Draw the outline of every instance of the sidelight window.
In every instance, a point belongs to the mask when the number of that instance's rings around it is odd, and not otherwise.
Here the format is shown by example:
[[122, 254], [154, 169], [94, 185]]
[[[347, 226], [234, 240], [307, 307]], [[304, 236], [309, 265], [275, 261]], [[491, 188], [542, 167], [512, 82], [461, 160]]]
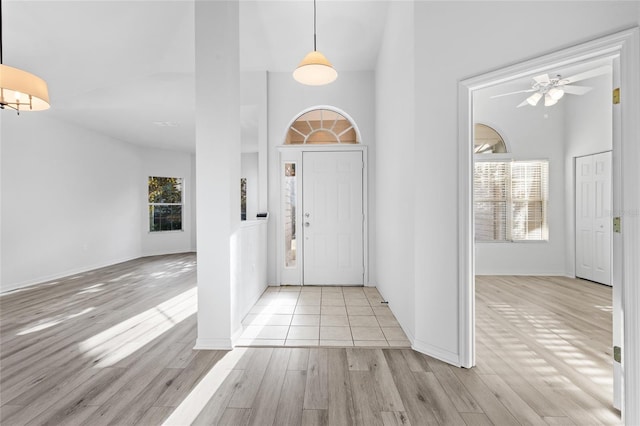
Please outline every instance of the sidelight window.
[[288, 269], [296, 267], [297, 247], [296, 216], [297, 201], [296, 180], [296, 163], [287, 161], [284, 165], [284, 210], [284, 223], [285, 265]]

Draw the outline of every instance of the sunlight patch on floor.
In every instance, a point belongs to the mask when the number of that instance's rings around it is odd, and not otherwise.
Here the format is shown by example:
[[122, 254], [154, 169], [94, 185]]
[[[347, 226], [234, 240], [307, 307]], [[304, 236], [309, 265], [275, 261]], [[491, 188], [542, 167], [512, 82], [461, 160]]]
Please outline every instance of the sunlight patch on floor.
[[18, 336], [26, 335], [34, 332], [41, 331], [65, 322], [65, 321], [79, 317], [92, 311], [96, 308], [95, 307], [91, 307], [83, 310], [75, 314], [63, 315], [58, 316], [54, 318], [51, 318], [30, 327], [17, 333]]
[[77, 295], [87, 294], [91, 293], [95, 293], [105, 290], [102, 288], [104, 285], [104, 283], [97, 283], [97, 284], [86, 287], [77, 293]]
[[132, 273], [126, 273], [110, 280], [108, 281], [111, 282], [118, 282], [130, 277], [134, 274]]
[[246, 348], [236, 348], [229, 352], [213, 366], [205, 376], [194, 388], [190, 393], [165, 421], [162, 425], [174, 425], [179, 426], [192, 424], [209, 401], [214, 395], [248, 349]]
[[95, 366], [106, 367], [111, 366], [132, 354], [190, 316], [196, 313], [197, 307], [197, 287], [193, 288], [182, 293], [145, 311], [115, 325], [102, 332], [87, 339], [79, 344], [79, 350], [87, 356], [99, 358]]

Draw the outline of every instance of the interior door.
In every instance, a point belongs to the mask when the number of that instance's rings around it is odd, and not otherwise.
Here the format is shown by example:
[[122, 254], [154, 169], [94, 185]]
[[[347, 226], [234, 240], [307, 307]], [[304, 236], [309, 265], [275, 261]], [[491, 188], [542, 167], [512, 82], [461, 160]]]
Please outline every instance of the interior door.
[[576, 158], [576, 276], [611, 286], [611, 223], [610, 218], [612, 209], [611, 186], [611, 152]]
[[364, 285], [363, 227], [364, 222], [363, 209], [363, 153], [359, 151], [343, 151], [339, 152], [303, 152], [303, 218], [303, 285]]

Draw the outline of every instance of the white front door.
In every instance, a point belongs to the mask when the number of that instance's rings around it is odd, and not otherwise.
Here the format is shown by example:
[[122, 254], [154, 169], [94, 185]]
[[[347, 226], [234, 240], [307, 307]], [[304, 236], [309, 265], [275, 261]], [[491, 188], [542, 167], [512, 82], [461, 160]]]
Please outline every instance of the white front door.
[[612, 208], [611, 185], [611, 152], [576, 158], [576, 276], [611, 286], [611, 214]]
[[344, 151], [340, 152], [303, 152], [303, 216], [303, 285], [364, 285], [363, 227], [364, 223], [363, 208], [363, 151]]

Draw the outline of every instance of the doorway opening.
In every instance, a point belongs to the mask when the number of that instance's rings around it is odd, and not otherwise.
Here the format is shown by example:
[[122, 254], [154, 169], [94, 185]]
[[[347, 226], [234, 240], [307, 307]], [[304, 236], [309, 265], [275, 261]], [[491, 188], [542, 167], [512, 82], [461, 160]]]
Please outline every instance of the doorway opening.
[[[579, 418], [582, 423], [618, 423], [620, 414], [613, 409], [612, 289], [575, 278], [580, 269], [597, 269], [603, 281], [610, 283], [611, 246], [608, 239], [611, 222], [603, 216], [612, 210], [609, 200], [611, 181], [605, 182], [604, 176], [609, 169], [598, 159], [596, 178], [590, 163], [575, 157], [612, 149], [612, 69], [611, 58], [570, 67], [554, 68], [553, 75], [573, 76], [579, 73], [590, 76], [575, 84], [590, 91], [582, 95], [566, 95], [554, 105], [518, 106], [531, 92], [500, 96], [526, 89], [540, 74], [474, 92], [473, 115], [476, 131], [480, 122], [489, 122], [499, 130], [498, 136], [487, 137], [486, 132], [474, 132], [473, 206], [474, 210], [476, 305], [476, 346], [478, 371], [490, 369], [503, 372], [506, 385], [516, 387], [519, 380], [531, 387], [531, 394], [521, 397], [545, 415], [578, 419], [577, 413], [569, 411], [548, 383], [555, 380], [570, 383], [590, 398], [589, 415]], [[508, 152], [499, 145], [496, 141], [508, 141]], [[579, 187], [575, 179], [582, 176]]]
[[[598, 60], [611, 60], [614, 65], [614, 84], [621, 83], [632, 97], [638, 90], [637, 76], [638, 65], [632, 45], [637, 48], [638, 30], [630, 30], [500, 70], [460, 82], [459, 123], [460, 128], [459, 213], [460, 338], [459, 343], [462, 366], [471, 367], [476, 364], [476, 328], [477, 324], [475, 299], [476, 247], [474, 239], [475, 229], [473, 218], [473, 125], [475, 121], [474, 98], [481, 90], [550, 72], [555, 68], [583, 65]], [[622, 274], [622, 263], [633, 263], [633, 256], [638, 254], [635, 246], [622, 239], [621, 234], [613, 234], [613, 264], [612, 271], [613, 293], [613, 345], [620, 345], [624, 355], [623, 334], [630, 346], [629, 350], [635, 354], [637, 337], [630, 338], [629, 330], [623, 329], [622, 312], [625, 316], [624, 324], [630, 324], [629, 319], [635, 319], [634, 308], [638, 299], [637, 291], [633, 288], [634, 272]], [[613, 154], [613, 212], [622, 211], [621, 200], [624, 194], [626, 203], [637, 203], [637, 195], [625, 189], [623, 178], [635, 177], [635, 172], [631, 171], [629, 160], [620, 156], [621, 148], [633, 153], [632, 144], [638, 132], [630, 123], [620, 120], [621, 115], [629, 119], [638, 111], [637, 101], [633, 100], [621, 108], [614, 109], [612, 150]], [[618, 362], [614, 362], [614, 388], [622, 407], [623, 419], [627, 410], [634, 414], [636, 409], [628, 403], [639, 394], [634, 379], [637, 357], [622, 357], [624, 363], [632, 368], [624, 368], [625, 389], [622, 393], [622, 371]], [[628, 237], [636, 236], [635, 227], [631, 227]], [[621, 298], [624, 286], [625, 299]]]

